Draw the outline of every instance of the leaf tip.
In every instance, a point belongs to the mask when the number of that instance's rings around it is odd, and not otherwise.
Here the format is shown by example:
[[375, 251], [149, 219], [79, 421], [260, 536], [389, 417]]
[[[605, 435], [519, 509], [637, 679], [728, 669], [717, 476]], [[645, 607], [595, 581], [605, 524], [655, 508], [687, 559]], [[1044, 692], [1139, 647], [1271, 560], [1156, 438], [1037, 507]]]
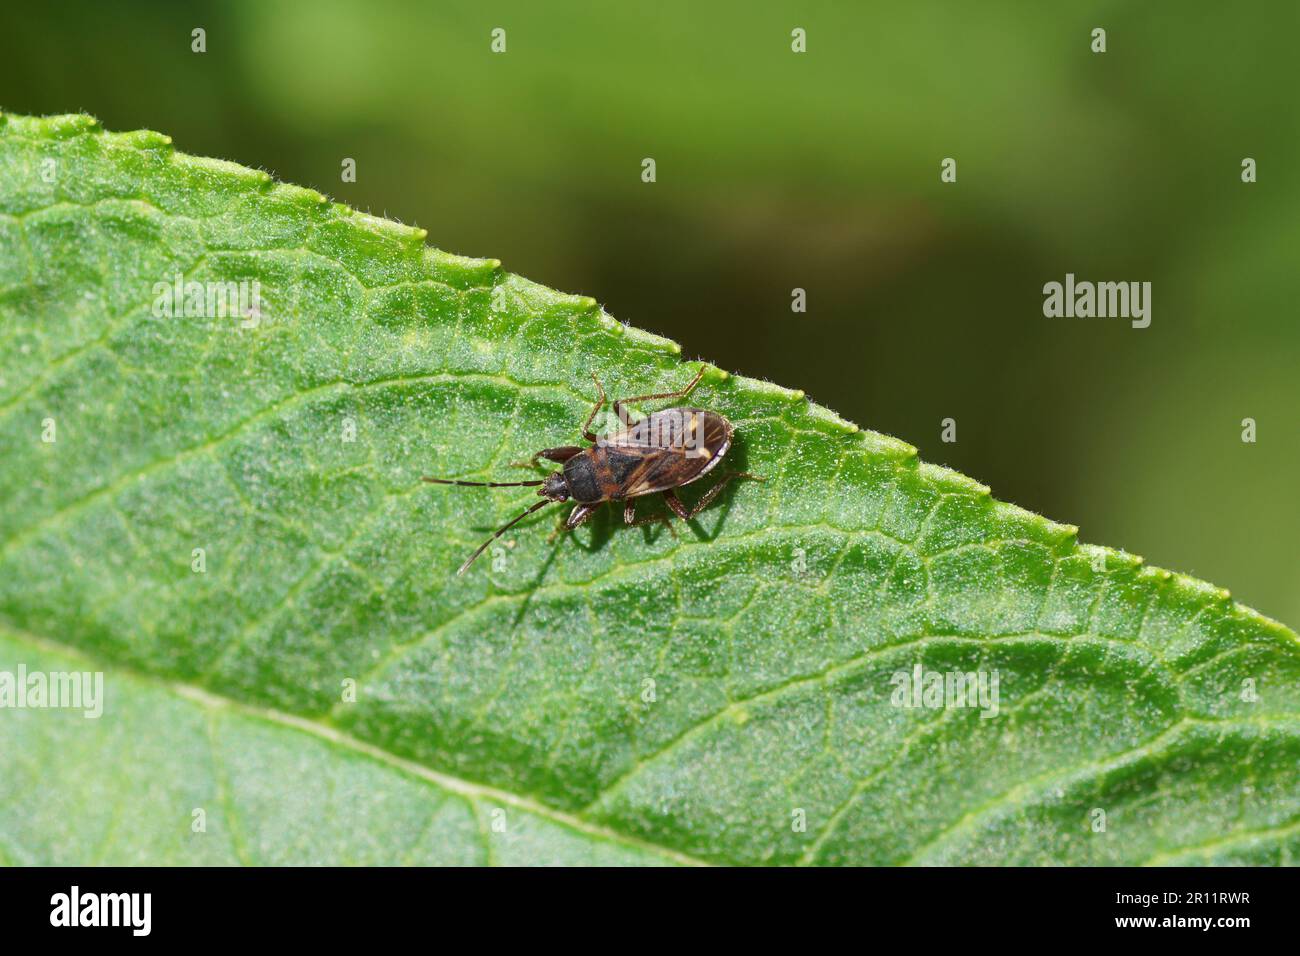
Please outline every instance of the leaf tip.
[[259, 190], [263, 189], [274, 180], [265, 170], [251, 168], [235, 163], [218, 159], [194, 156], [184, 153], [171, 153], [170, 161], [176, 166], [206, 178], [228, 180]]
[[34, 120], [32, 124], [38, 133], [52, 139], [65, 139], [89, 133], [102, 132], [102, 127], [98, 118], [85, 114], [64, 114], [41, 117]]
[[117, 140], [131, 147], [142, 150], [163, 150], [170, 149], [174, 143], [171, 136], [147, 129], [143, 129], [115, 135]]
[[882, 433], [867, 429], [860, 429], [861, 441], [861, 448], [867, 455], [893, 461], [915, 461], [917, 457], [917, 448], [899, 439]]
[[750, 379], [744, 379], [744, 383], [751, 392], [769, 399], [790, 402], [801, 400], [804, 396], [803, 390], [791, 390], [766, 380]]
[[1286, 625], [1260, 612], [1252, 607], [1233, 602], [1231, 606], [1231, 613], [1237, 618], [1260, 630], [1268, 633], [1273, 637], [1294, 643], [1300, 641], [1295, 632]]
[[291, 184], [279, 183], [272, 191], [273, 197], [305, 208], [319, 207], [330, 203], [329, 198], [316, 190]]
[[636, 344], [666, 354], [676, 356], [681, 355], [681, 346], [674, 341], [630, 325], [626, 325], [614, 319], [608, 318], [610, 330]]
[[847, 434], [855, 434], [861, 431], [861, 427], [823, 406], [810, 402], [806, 411], [807, 416], [811, 419], [828, 426], [836, 431]]
[[1080, 547], [1080, 551], [1091, 556], [1094, 564], [1098, 563], [1096, 558], [1100, 557], [1101, 570], [1109, 570], [1112, 564], [1131, 570], [1139, 569], [1144, 563], [1144, 559], [1140, 556], [1121, 549], [1116, 549], [1102, 546], [1089, 545]]
[[[944, 466], [922, 461], [918, 467], [919, 474], [928, 481], [936, 485], [942, 492], [964, 494], [982, 497], [991, 496], [991, 488], [962, 473]], [[997, 502], [995, 508], [1004, 507], [1014, 509], [1017, 516], [1024, 511], [1015, 506]]]

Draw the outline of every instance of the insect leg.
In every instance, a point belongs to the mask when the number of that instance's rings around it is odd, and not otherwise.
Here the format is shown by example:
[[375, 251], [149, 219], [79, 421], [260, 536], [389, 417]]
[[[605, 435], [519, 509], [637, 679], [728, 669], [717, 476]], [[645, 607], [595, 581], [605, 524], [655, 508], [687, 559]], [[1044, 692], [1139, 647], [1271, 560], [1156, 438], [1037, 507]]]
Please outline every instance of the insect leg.
[[595, 511], [597, 506], [580, 504], [575, 506], [571, 512], [548, 538], [548, 543], [552, 542], [561, 534], [575, 529], [588, 520]]
[[726, 474], [688, 511], [676, 496], [672, 489], [665, 491], [664, 496], [675, 513], [684, 520], [689, 521], [706, 508], [727, 485], [731, 481], [737, 478], [765, 481], [765, 478], [748, 473], [731, 472]]
[[681, 520], [686, 521], [690, 520], [691, 514], [672, 489], [667, 489], [662, 496], [669, 507]]
[[606, 399], [605, 392], [602, 385], [594, 372], [590, 372], [591, 376], [597, 387], [599, 392], [599, 398], [584, 424], [582, 433], [584, 438], [591, 442], [595, 442], [597, 437], [590, 429], [591, 424], [605, 403]]
[[681, 389], [673, 392], [650, 394], [615, 400], [613, 407], [616, 415], [623, 424], [630, 424], [624, 416], [622, 410], [623, 403], [634, 403], [652, 400], [685, 397], [696, 387], [703, 377], [706, 368], [702, 364], [700, 370], [688, 385]]
[[635, 516], [635, 499], [628, 499], [624, 511], [624, 520], [627, 525], [634, 527], [658, 523], [663, 523], [675, 539], [677, 537], [677, 533], [668, 516], [663, 514], [649, 516], [638, 519]]
[[566, 530], [574, 530], [589, 519], [596, 509], [597, 505], [580, 504], [576, 506], [565, 521]]
[[535, 468], [539, 459], [544, 459], [562, 464], [584, 450], [579, 446], [559, 446], [559, 447], [543, 449], [533, 454], [528, 462], [514, 462], [510, 463], [512, 467]]
[[677, 537], [677, 529], [672, 527], [672, 519], [665, 515], [647, 515], [643, 518], [637, 518], [637, 498], [628, 498], [628, 504], [623, 506], [623, 519], [629, 528], [640, 528], [644, 524], [661, 524], [668, 529], [669, 536]]

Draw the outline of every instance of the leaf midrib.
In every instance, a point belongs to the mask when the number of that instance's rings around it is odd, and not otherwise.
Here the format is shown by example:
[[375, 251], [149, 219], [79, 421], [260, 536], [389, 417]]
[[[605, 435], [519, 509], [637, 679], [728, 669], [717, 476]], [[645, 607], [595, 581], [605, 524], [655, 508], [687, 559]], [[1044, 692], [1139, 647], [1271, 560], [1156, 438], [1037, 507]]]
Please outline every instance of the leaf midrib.
[[[167, 680], [97, 656], [82, 649], [0, 620], [0, 632], [39, 651], [83, 660], [104, 670], [110, 669], [136, 683], [158, 688], [204, 708], [210, 714], [227, 711], [308, 735], [331, 746], [363, 756], [440, 789], [474, 801], [487, 800], [507, 804], [588, 837], [608, 841], [658, 855], [685, 866], [713, 866], [718, 864], [587, 820], [527, 797], [451, 775], [408, 759], [350, 735], [331, 724], [239, 701], [184, 682]], [[1203, 719], [1184, 714], [1170, 725], [1132, 747], [1074, 768], [1056, 768], [1020, 783], [970, 811], [929, 838], [903, 862], [915, 864], [923, 854], [948, 841], [952, 835], [1022, 795], [1058, 777], [1123, 765], [1195, 725], [1270, 723], [1265, 721]], [[667, 750], [701, 726], [710, 724], [733, 707], [786, 689], [786, 683], [741, 701], [737, 701], [676, 737], [662, 750]], [[1210, 844], [1164, 849], [1152, 857], [1151, 861], [1199, 851]], [[953, 635], [926, 635], [901, 645], [893, 644], [874, 649], [877, 654]], [[1217, 838], [1220, 842], [1249, 838], [1253, 831], [1234, 831]], [[602, 796], [617, 788], [630, 774], [624, 774], [600, 792]], [[1273, 830], [1281, 833], [1300, 825], [1300, 821], [1290, 821]], [[1002, 637], [1021, 639], [1045, 635], [1015, 634]], [[828, 675], [820, 672], [804, 680], [821, 680]], [[861, 664], [861, 658], [848, 662], [845, 666]], [[638, 761], [633, 770], [643, 766], [645, 761]], [[600, 796], [586, 807], [600, 803]]]
[[473, 801], [492, 801], [509, 805], [591, 838], [607, 841], [658, 855], [681, 865], [712, 866], [716, 864], [672, 848], [630, 835], [561, 811], [533, 799], [438, 771], [361, 740], [331, 725], [266, 707], [259, 707], [177, 681], [169, 681], [112, 661], [106, 661], [82, 649], [16, 626], [10, 620], [0, 620], [0, 631], [15, 641], [29, 645], [38, 651], [82, 660], [102, 670], [110, 670], [134, 682], [163, 690], [202, 707], [210, 713], [226, 711], [250, 717], [272, 725], [308, 734], [329, 745], [373, 760], [425, 783]]

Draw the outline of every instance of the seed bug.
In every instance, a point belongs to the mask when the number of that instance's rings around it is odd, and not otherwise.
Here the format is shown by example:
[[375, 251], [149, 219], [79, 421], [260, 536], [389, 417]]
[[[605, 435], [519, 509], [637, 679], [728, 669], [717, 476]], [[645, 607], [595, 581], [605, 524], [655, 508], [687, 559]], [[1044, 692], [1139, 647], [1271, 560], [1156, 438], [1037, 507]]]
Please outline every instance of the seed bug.
[[689, 396], [704, 376], [703, 366], [689, 384], [680, 390], [614, 400], [613, 409], [622, 427], [611, 435], [597, 436], [590, 427], [607, 400], [604, 388], [594, 372], [590, 373], [599, 395], [582, 428], [582, 436], [592, 445], [550, 447], [536, 452], [528, 462], [515, 463], [521, 467], [535, 467], [540, 458], [564, 465], [541, 480], [514, 482], [480, 482], [424, 477], [425, 482], [470, 487], [512, 487], [539, 486], [537, 493], [543, 499], [497, 530], [462, 565], [456, 574], [463, 574], [493, 541], [528, 515], [550, 503], [576, 502], [560, 529], [568, 532], [580, 526], [605, 502], [624, 501], [624, 522], [632, 527], [661, 521], [676, 535], [667, 515], [636, 519], [634, 499], [660, 492], [672, 513], [687, 522], [708, 506], [734, 478], [765, 480], [756, 475], [740, 472], [727, 473], [689, 510], [674, 491], [697, 480], [715, 468], [731, 448], [734, 426], [719, 413], [692, 407], [676, 407], [657, 412], [632, 423], [623, 409], [625, 404]]

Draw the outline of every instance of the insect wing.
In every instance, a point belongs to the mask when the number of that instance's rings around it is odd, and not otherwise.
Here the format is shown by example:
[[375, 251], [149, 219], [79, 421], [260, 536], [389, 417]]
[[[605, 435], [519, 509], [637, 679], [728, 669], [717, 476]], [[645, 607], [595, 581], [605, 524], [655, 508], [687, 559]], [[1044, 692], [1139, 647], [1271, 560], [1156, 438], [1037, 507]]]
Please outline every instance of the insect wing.
[[715, 413], [693, 408], [678, 408], [658, 412], [632, 424], [606, 441], [611, 457], [625, 467], [619, 468], [623, 497], [635, 497], [682, 486], [700, 478], [715, 466], [728, 451], [731, 441], [731, 428], [725, 419]]

